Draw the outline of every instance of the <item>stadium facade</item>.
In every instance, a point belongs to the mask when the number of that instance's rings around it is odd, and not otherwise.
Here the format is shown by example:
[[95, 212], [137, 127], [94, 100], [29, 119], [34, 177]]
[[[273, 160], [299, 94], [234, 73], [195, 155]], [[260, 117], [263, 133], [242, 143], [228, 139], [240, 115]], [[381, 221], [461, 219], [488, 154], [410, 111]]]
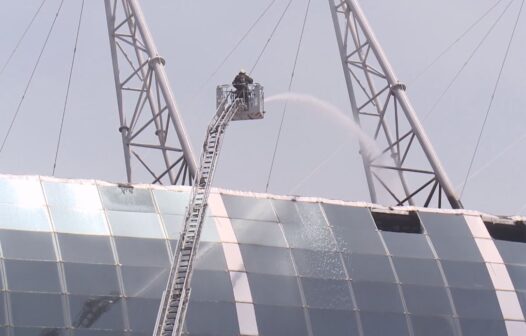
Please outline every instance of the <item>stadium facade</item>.
[[[366, 203], [355, 203], [323, 199], [254, 194], [215, 189], [211, 197], [193, 278], [186, 328], [187, 335], [331, 335], [394, 335], [435, 336], [526, 335], [526, 227], [522, 218], [499, 218], [472, 211], [413, 208], [388, 208]], [[182, 226], [189, 188], [180, 186], [164, 187], [148, 185], [121, 186], [100, 181], [68, 180], [40, 177], [2, 175], [0, 179], [0, 230], [1, 270], [0, 335], [69, 335], [82, 336], [151, 335], [175, 246]]]

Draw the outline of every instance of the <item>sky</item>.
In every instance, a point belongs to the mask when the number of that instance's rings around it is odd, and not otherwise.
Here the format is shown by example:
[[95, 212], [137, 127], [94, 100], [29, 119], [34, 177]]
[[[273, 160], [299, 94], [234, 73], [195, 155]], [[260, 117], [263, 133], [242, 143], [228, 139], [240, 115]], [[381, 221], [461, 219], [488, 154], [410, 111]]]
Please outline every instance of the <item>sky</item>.
[[[361, 0], [362, 6], [399, 79], [407, 85], [407, 92], [420, 119], [429, 113], [423, 124], [453, 184], [460, 190], [469, 164], [522, 0], [374, 0]], [[159, 50], [166, 61], [166, 71], [195, 152], [199, 152], [207, 125], [215, 111], [215, 85], [230, 82], [239, 69], [252, 67], [288, 1], [276, 0], [268, 12], [223, 66], [210, 78], [224, 58], [271, 1], [222, 0], [218, 1], [157, 0], [140, 2]], [[86, 1], [71, 88], [55, 176], [63, 178], [99, 179], [116, 182], [126, 181], [104, 4], [100, 1]], [[502, 215], [526, 215], [526, 131], [526, 65], [526, 13], [522, 13], [488, 117], [469, 181], [462, 198], [465, 208]], [[288, 104], [268, 193], [310, 196], [368, 202], [369, 196], [356, 138], [349, 129], [327, 114], [301, 105]], [[0, 172], [6, 174], [52, 175], [54, 160], [81, 0], [67, 0], [64, 5], [4, 148], [0, 153]], [[284, 104], [273, 103], [266, 106], [267, 116], [261, 121], [232, 123], [227, 132], [213, 186], [264, 193]], [[311, 95], [331, 103], [350, 115], [350, 108], [328, 1], [311, 1], [292, 88], [293, 92]], [[11, 61], [0, 75], [0, 141], [5, 137], [60, 1], [48, 0]], [[255, 80], [264, 85], [267, 97], [287, 91], [308, 0], [294, 0], [252, 74]], [[42, 0], [0, 1], [0, 68], [4, 64]], [[460, 36], [492, 6], [493, 10], [426, 71], [427, 66]], [[467, 64], [469, 56], [495, 22], [495, 26]], [[150, 182], [146, 173], [137, 171], [135, 182]], [[443, 97], [436, 103], [448, 85], [462, 67], [457, 79]]]

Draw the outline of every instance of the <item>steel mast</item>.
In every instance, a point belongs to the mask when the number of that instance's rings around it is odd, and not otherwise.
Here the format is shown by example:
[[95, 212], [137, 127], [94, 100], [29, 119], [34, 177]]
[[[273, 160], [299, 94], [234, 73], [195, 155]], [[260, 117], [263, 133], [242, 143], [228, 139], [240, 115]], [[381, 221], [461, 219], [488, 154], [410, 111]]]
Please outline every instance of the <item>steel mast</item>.
[[105, 4], [117, 99], [120, 122], [119, 130], [122, 137], [127, 177], [129, 183], [136, 179], [132, 166], [141, 166], [152, 176], [152, 183], [171, 184], [191, 184], [196, 171], [196, 161], [181, 117], [179, 113], [164, 69], [165, 61], [158, 52], [137, 0], [105, 0]]
[[360, 144], [365, 171], [372, 202], [378, 202], [377, 195], [382, 188], [397, 205], [408, 205], [430, 206], [432, 201], [436, 201], [438, 207], [442, 207], [442, 193], [446, 196], [451, 207], [457, 209], [463, 207], [425, 132], [405, 91], [405, 85], [399, 82], [386, 56], [374, 34], [357, 0], [329, 0], [348, 92], [354, 118], [364, 131], [380, 144], [380, 152], [373, 155], [367, 149], [365, 144]]

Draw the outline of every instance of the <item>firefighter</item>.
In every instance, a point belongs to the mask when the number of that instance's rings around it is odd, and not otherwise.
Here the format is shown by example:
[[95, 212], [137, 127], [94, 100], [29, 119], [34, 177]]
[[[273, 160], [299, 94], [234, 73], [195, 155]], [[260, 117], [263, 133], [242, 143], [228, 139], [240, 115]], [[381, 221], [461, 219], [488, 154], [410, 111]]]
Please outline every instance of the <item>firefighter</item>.
[[240, 98], [244, 99], [247, 106], [248, 106], [249, 99], [248, 92], [249, 94], [249, 89], [248, 85], [253, 83], [253, 79], [248, 75], [244, 69], [241, 69], [234, 79], [232, 83], [232, 84], [236, 90], [235, 95], [236, 93], [236, 98]]

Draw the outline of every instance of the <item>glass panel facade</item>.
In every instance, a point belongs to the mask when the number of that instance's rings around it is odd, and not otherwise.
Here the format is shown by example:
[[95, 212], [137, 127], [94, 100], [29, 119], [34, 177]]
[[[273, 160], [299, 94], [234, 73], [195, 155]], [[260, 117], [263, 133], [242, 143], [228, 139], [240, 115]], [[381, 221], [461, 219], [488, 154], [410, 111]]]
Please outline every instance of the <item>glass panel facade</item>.
[[4, 260], [8, 284], [10, 290], [18, 291], [37, 292], [60, 293], [61, 291], [59, 279], [58, 265], [54, 262], [35, 261], [15, 260]]
[[57, 232], [92, 235], [108, 235], [109, 231], [103, 211], [99, 210], [83, 210], [64, 208], [56, 206], [58, 207], [50, 207], [50, 212], [54, 227]]

